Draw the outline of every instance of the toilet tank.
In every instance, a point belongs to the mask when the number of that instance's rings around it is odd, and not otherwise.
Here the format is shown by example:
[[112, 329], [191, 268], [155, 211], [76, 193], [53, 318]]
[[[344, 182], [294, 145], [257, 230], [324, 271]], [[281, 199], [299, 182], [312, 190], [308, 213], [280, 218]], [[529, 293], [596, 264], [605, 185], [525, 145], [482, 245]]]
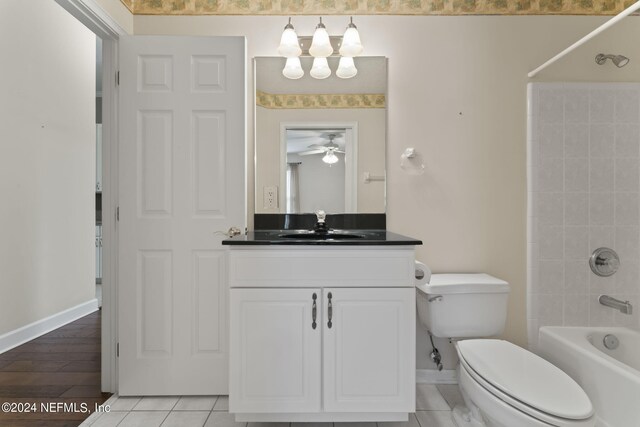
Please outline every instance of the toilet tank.
[[509, 284], [502, 280], [486, 274], [433, 274], [429, 283], [423, 284], [416, 284], [418, 316], [420, 320], [434, 336], [448, 338], [464, 338], [487, 337], [501, 334], [505, 328], [508, 300]]

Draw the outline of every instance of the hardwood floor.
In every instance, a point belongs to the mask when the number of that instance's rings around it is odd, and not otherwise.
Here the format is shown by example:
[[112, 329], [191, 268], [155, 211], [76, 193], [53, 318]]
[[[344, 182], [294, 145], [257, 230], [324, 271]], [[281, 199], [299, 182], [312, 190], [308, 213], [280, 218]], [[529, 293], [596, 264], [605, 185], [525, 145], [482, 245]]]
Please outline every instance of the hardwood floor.
[[91, 314], [0, 355], [0, 405], [8, 402], [15, 411], [0, 410], [0, 427], [76, 427], [94, 411], [95, 405], [101, 405], [111, 394], [100, 392], [100, 333], [101, 310]]

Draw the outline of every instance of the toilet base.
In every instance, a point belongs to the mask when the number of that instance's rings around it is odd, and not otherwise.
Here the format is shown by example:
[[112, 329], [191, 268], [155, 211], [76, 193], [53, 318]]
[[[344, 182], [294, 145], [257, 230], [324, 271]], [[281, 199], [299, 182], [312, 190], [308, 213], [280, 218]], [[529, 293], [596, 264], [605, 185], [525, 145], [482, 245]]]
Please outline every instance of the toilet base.
[[470, 410], [465, 406], [461, 404], [457, 404], [454, 408], [452, 412], [452, 416], [457, 427], [486, 427], [485, 423], [474, 418], [471, 410]]

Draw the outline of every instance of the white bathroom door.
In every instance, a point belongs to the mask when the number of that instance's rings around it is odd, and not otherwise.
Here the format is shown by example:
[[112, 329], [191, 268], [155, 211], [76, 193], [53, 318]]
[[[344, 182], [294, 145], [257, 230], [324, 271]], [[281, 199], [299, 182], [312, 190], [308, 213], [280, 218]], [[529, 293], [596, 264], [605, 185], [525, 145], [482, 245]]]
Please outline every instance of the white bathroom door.
[[136, 36], [120, 38], [119, 230], [119, 395], [201, 395], [224, 394], [228, 393], [228, 303], [226, 251], [221, 245], [222, 236], [213, 233], [245, 225], [245, 40], [241, 37], [189, 37]]

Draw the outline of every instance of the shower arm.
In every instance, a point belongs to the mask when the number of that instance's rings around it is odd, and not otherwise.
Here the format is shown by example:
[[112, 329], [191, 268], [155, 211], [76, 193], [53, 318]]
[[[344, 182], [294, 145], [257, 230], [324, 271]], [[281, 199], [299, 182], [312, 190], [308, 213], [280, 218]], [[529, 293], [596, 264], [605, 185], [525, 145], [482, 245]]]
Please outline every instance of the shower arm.
[[621, 20], [640, 9], [640, 0], [639, 0], [597, 28], [556, 55], [534, 70], [528, 73], [528, 77], [532, 78], [545, 68], [554, 63], [575, 49], [610, 27], [614, 25]]

